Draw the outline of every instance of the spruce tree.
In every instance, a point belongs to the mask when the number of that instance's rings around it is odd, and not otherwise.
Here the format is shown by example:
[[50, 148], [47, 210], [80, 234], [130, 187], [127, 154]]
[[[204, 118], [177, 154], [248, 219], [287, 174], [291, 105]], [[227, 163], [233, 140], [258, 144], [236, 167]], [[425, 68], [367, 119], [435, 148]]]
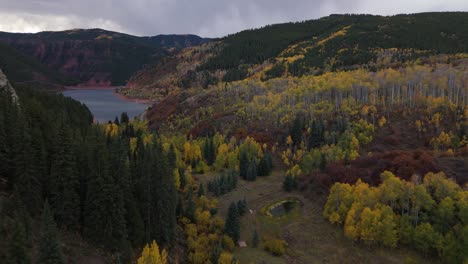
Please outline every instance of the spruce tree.
[[241, 150], [240, 154], [239, 163], [239, 172], [241, 178], [246, 179], [249, 166], [250, 162], [247, 155], [246, 151], [242, 150]]
[[123, 200], [125, 211], [125, 216], [126, 228], [128, 232], [128, 238], [133, 244], [139, 246], [144, 243], [144, 224], [137, 206], [137, 202], [133, 192], [133, 184], [130, 178], [130, 162], [128, 158], [129, 146], [127, 138], [115, 138], [111, 145], [111, 158], [112, 168], [111, 173], [120, 191], [120, 194]]
[[31, 144], [31, 140], [28, 127], [23, 121], [18, 121], [22, 123], [19, 127], [23, 130], [18, 132], [21, 136], [19, 147], [17, 150], [17, 154], [15, 157], [15, 185], [21, 198], [31, 214], [34, 215], [40, 206], [40, 183], [36, 176], [36, 170], [33, 150]]
[[48, 183], [50, 190], [51, 200], [51, 205], [54, 211], [58, 223], [70, 229], [77, 229], [79, 224], [80, 212], [79, 181], [76, 169], [75, 154], [73, 150], [71, 134], [68, 127], [62, 124], [55, 144], [55, 148], [51, 163], [51, 171]]
[[267, 176], [271, 174], [272, 168], [272, 158], [271, 153], [267, 152], [269, 153], [265, 153], [263, 157], [260, 160], [258, 166], [258, 176]]
[[302, 131], [303, 127], [302, 118], [299, 116], [297, 116], [294, 121], [290, 131], [290, 134], [293, 141], [294, 146], [298, 146], [301, 144], [302, 138]]
[[127, 232], [125, 222], [125, 212], [124, 203], [120, 189], [110, 174], [109, 169], [109, 154], [106, 146], [103, 141], [104, 136], [99, 132], [97, 132], [97, 137], [89, 159], [89, 165], [91, 169], [91, 174], [88, 181], [86, 205], [85, 206], [84, 232], [87, 237], [111, 250], [117, 250], [122, 248], [126, 241], [127, 237]]
[[174, 181], [173, 171], [175, 167], [175, 153], [174, 148], [172, 145], [167, 154], [163, 152], [162, 144], [158, 142], [155, 150], [160, 158], [155, 160], [153, 171], [156, 173], [154, 178], [157, 182], [153, 182], [156, 190], [154, 200], [156, 203], [155, 210], [157, 213], [157, 221], [156, 225], [158, 229], [156, 239], [161, 246], [168, 246], [173, 239], [175, 234], [176, 220], [177, 192]]
[[217, 263], [222, 251], [222, 247], [220, 243], [218, 243], [213, 249], [211, 252], [210, 257], [210, 262], [214, 264]]
[[247, 211], [248, 207], [247, 209], [247, 202], [244, 197], [244, 199], [243, 200], [239, 200], [237, 203], [237, 206], [238, 212], [240, 216], [244, 215]]
[[259, 242], [259, 238], [257, 230], [255, 228], [252, 238], [252, 247], [255, 248], [258, 246]]
[[63, 257], [58, 236], [57, 229], [53, 216], [50, 210], [50, 206], [46, 200], [43, 210], [42, 215], [41, 231], [41, 235], [39, 245], [39, 251], [38, 264], [58, 264], [65, 263]]
[[240, 220], [239, 213], [237, 207], [237, 205], [233, 202], [232, 202], [229, 207], [228, 215], [225, 224], [224, 232], [233, 239], [234, 243], [238, 241], [240, 236]]
[[180, 195], [178, 195], [178, 201], [176, 211], [176, 216], [183, 216], [185, 214], [183, 200], [182, 201], [182, 196]]
[[24, 225], [21, 220], [20, 217], [16, 216], [15, 219], [13, 233], [8, 246], [8, 257], [6, 263], [11, 264], [26, 264], [31, 263], [31, 259], [29, 253], [29, 249], [27, 245], [27, 238], [26, 231]]
[[246, 179], [246, 180], [251, 181], [255, 181], [257, 176], [257, 168], [256, 164], [254, 160], [252, 160], [249, 165], [247, 170]]
[[186, 211], [185, 213], [188, 218], [193, 221], [195, 220], [195, 204], [193, 200], [192, 188], [190, 186], [189, 188], [187, 198], [187, 204]]
[[128, 124], [129, 122], [129, 118], [127, 113], [126, 112], [122, 112], [120, 119], [120, 122], [123, 124]]
[[214, 144], [213, 139], [214, 138], [210, 137], [204, 140], [203, 151], [204, 158], [208, 166], [210, 166], [214, 163], [216, 156]]
[[319, 147], [323, 144], [324, 138], [324, 126], [323, 121], [317, 121], [313, 120], [311, 124], [311, 133], [308, 139], [308, 143], [307, 144], [308, 150]]
[[202, 183], [200, 183], [199, 186], [198, 193], [198, 197], [204, 196], [205, 194], [204, 187]]
[[295, 178], [293, 176], [287, 175], [284, 180], [283, 183], [283, 190], [290, 192], [297, 188], [297, 182]]

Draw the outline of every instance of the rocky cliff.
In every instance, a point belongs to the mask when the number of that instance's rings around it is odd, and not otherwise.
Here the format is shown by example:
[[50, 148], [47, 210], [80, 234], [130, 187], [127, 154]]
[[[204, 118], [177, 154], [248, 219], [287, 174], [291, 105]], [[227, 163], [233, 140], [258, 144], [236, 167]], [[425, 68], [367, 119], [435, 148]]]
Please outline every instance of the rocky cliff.
[[11, 94], [11, 96], [14, 102], [18, 102], [18, 97], [15, 90], [11, 85], [4, 73], [3, 73], [1, 69], [0, 70], [0, 91], [6, 91]]

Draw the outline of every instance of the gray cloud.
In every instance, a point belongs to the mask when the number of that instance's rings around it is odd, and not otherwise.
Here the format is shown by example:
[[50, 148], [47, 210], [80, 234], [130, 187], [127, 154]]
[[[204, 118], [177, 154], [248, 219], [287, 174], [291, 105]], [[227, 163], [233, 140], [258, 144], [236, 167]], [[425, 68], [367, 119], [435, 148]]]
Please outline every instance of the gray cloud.
[[318, 18], [333, 13], [366, 13], [388, 15], [400, 13], [410, 13], [432, 11], [468, 11], [468, 0], [394, 0], [385, 2], [372, 0], [222, 0], [77, 0], [0, 0], [0, 31], [31, 32], [46, 30], [61, 30], [73, 28], [92, 28], [96, 27], [139, 35], [150, 35], [174, 33], [180, 34], [191, 33], [209, 37], [217, 37], [236, 32], [244, 29], [258, 27], [269, 24]]

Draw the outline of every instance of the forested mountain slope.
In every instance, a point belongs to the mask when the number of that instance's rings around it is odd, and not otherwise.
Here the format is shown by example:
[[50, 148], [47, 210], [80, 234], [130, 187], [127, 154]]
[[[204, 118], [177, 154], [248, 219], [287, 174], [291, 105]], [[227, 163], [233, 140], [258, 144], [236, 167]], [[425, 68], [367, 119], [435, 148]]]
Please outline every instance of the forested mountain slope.
[[[27, 264], [45, 256], [70, 260], [80, 256], [98, 255], [112, 263], [145, 262], [153, 257], [159, 263], [341, 263], [465, 263], [468, 259], [468, 121], [468, 88], [467, 13], [425, 13], [387, 17], [363, 15], [334, 15], [317, 20], [277, 25], [246, 31], [176, 52], [156, 63], [150, 63], [131, 77], [125, 94], [160, 99], [147, 110], [146, 120], [130, 120], [125, 113], [106, 124], [91, 124], [92, 116], [86, 107], [70, 99], [29, 89], [16, 88], [20, 104], [15, 104], [11, 92], [0, 89], [0, 200], [0, 237], [0, 257]], [[95, 249], [90, 252], [77, 245], [82, 241]], [[121, 36], [127, 44], [135, 40]], [[55, 222], [62, 237], [56, 235]]]
[[[156, 65], [147, 67], [131, 78], [128, 86], [133, 89], [148, 90], [172, 86], [173, 88], [204, 87], [221, 82], [229, 82], [249, 78], [262, 79], [289, 76], [318, 75], [328, 71], [349, 70], [363, 68], [373, 71], [385, 67], [397, 67], [406, 62], [433, 55], [463, 53], [468, 51], [468, 13], [459, 12], [455, 13], [426, 13], [390, 16], [354, 15], [333, 15], [315, 20], [266, 26], [262, 28], [243, 31], [221, 39], [214, 45], [191, 48]], [[161, 82], [160, 78], [169, 74], [173, 76], [170, 82]], [[189, 63], [193, 67], [177, 67]]]
[[[53, 32], [42, 32], [34, 34], [28, 34], [0, 32], [1, 53], [0, 60], [5, 71], [10, 75], [13, 82], [22, 82], [35, 80], [59, 84], [73, 84], [103, 86], [118, 85], [124, 85], [131, 74], [138, 70], [148, 63], [153, 62], [179, 49], [203, 43], [208, 40], [194, 35], [161, 35], [150, 37], [139, 37], [126, 34], [98, 29], [76, 29], [72, 30]], [[13, 56], [9, 50], [17, 50], [20, 55]], [[18, 61], [22, 61], [25, 67], [17, 67]], [[23, 70], [22, 74], [15, 72], [19, 68]]]

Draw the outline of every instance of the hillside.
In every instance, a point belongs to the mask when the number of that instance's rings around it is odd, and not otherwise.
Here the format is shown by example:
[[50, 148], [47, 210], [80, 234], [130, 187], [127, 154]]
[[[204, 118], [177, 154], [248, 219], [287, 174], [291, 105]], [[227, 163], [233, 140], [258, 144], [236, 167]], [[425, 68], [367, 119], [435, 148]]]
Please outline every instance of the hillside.
[[[290, 76], [317, 75], [330, 71], [347, 70], [362, 68], [374, 71], [386, 67], [397, 67], [406, 62], [438, 54], [452, 54], [468, 52], [468, 13], [459, 12], [457, 13], [426, 13], [385, 17], [368, 15], [333, 15], [316, 20], [273, 25], [257, 29], [243, 31], [223, 38], [215, 45], [187, 49], [181, 53], [168, 58], [159, 64], [149, 66], [132, 76], [128, 84], [129, 88], [136, 90], [127, 92], [129, 94], [138, 94], [139, 90], [144, 96], [150, 93], [144, 91], [171, 85], [174, 89], [192, 87], [203, 87], [220, 82], [228, 82], [250, 78], [266, 80], [272, 78]], [[170, 83], [160, 81], [162, 76], [173, 76]], [[192, 67], [182, 67], [188, 63]]]
[[[142, 116], [131, 120], [126, 112], [106, 123], [92, 123], [93, 115], [85, 105], [59, 94], [11, 85], [0, 72], [0, 235], [0, 259], [18, 263], [35, 263], [39, 259], [56, 259], [56, 263], [192, 263], [196, 264], [285, 263], [461, 263], [468, 263], [468, 76], [468, 13], [423, 13], [388, 17], [367, 15], [333, 15], [315, 20], [266, 26], [191, 46], [191, 40], [170, 36], [138, 38], [114, 32], [72, 30], [59, 33], [43, 32], [39, 37], [51, 45], [47, 50], [37, 49], [40, 59], [32, 60], [10, 47], [9, 59], [13, 68], [32, 69], [42, 78], [61, 78], [64, 68], [44, 72], [42, 54], [51, 54], [50, 65], [60, 60], [61, 55], [88, 52], [83, 63], [61, 61], [73, 69], [68, 77], [84, 67], [83, 74], [90, 78], [80, 84], [112, 84], [111, 77], [97, 80], [105, 61], [120, 62], [118, 79], [136, 64], [140, 55], [149, 61], [131, 76], [121, 94], [133, 97], [158, 99]], [[28, 36], [14, 40], [30, 49]], [[35, 76], [21, 72], [20, 76]]]
[[[86, 86], [100, 86], [123, 85], [133, 73], [148, 63], [153, 62], [179, 49], [203, 43], [208, 40], [192, 35], [161, 35], [149, 37], [139, 37], [126, 34], [98, 29], [92, 29], [87, 30], [77, 29], [57, 32], [42, 32], [34, 34], [25, 34], [0, 32], [0, 43], [5, 44], [0, 47], [2, 65], [7, 73], [11, 73], [11, 79], [14, 83], [34, 80], [44, 81], [57, 84], [76, 84]], [[19, 51], [20, 55], [12, 56], [10, 47]], [[17, 68], [22, 69], [22, 74], [14, 73]], [[23, 62], [21, 66], [16, 65], [19, 61]], [[22, 57], [18, 60], [14, 57]]]

